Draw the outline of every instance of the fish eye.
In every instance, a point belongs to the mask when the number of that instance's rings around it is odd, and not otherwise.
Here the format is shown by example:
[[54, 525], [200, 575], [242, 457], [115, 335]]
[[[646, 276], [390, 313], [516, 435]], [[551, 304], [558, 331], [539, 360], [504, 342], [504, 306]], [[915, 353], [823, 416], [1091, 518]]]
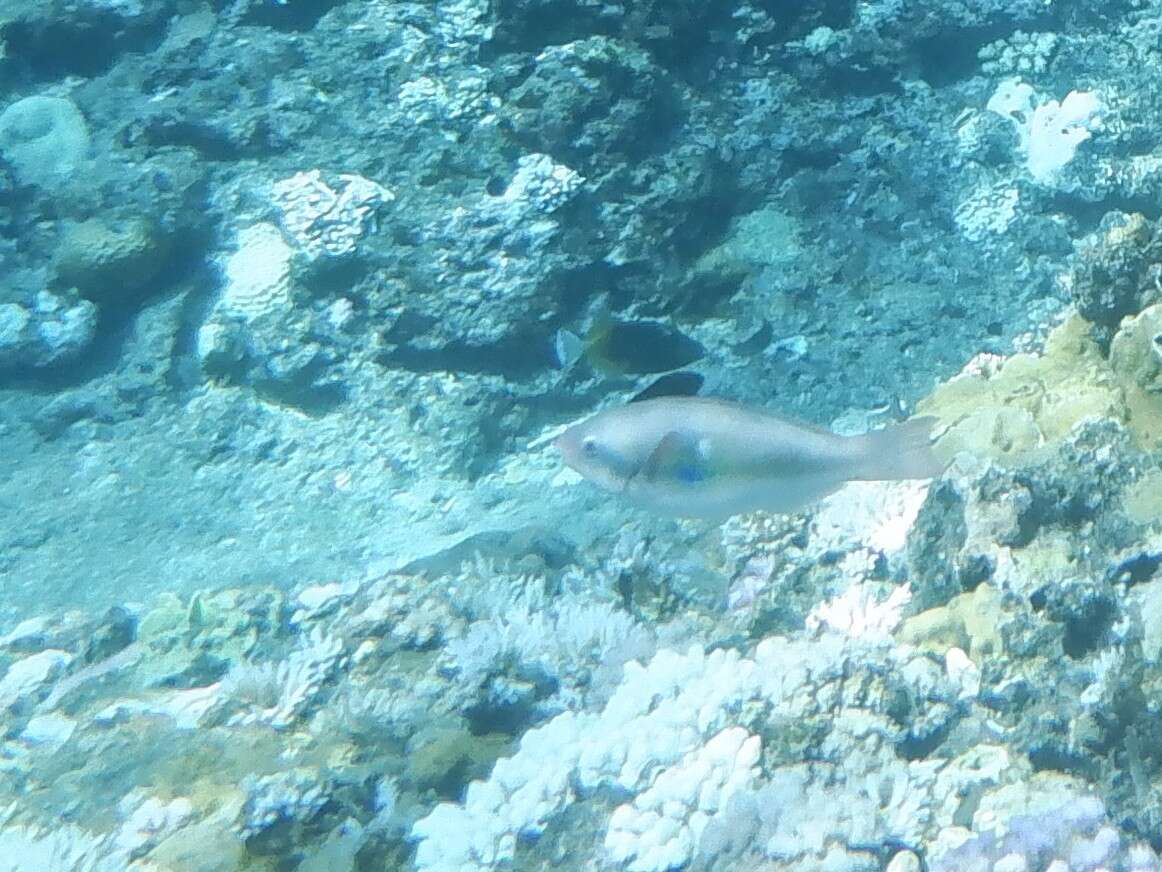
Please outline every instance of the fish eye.
[[582, 442], [582, 450], [585, 455], [591, 457], [595, 456], [598, 452], [598, 446], [596, 440], [592, 437], [586, 437]]

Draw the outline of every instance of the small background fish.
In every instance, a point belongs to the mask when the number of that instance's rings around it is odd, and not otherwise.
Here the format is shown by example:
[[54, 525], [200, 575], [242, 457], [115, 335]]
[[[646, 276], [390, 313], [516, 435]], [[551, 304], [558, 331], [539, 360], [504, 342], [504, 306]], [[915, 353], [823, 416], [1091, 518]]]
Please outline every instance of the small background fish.
[[761, 509], [781, 513], [796, 511], [854, 480], [888, 480], [930, 478], [940, 475], [945, 465], [931, 451], [930, 434], [935, 419], [921, 418], [858, 436], [843, 436], [763, 410], [719, 399], [696, 397], [667, 397], [637, 402], [601, 412], [567, 429], [555, 442], [567, 465], [595, 484], [649, 510], [667, 514], [721, 520], [732, 515]]
[[682, 368], [702, 358], [706, 351], [700, 343], [666, 324], [650, 321], [617, 321], [603, 315], [594, 319], [594, 323], [583, 338], [563, 328], [554, 337], [554, 355], [560, 368], [567, 371], [583, 360], [596, 372], [615, 375], [664, 373]]

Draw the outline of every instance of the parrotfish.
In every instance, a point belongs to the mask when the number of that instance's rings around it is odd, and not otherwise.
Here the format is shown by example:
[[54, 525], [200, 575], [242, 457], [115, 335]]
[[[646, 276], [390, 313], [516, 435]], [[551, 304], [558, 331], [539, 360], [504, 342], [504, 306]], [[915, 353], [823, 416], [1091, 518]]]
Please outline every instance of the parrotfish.
[[703, 397], [666, 397], [633, 403], [601, 412], [565, 430], [555, 441], [565, 463], [589, 481], [639, 506], [658, 513], [715, 520], [755, 510], [783, 513], [798, 511], [852, 481], [923, 479], [939, 476], [945, 468], [930, 446], [934, 418], [919, 418], [857, 436], [844, 436], [761, 409], [719, 399]]

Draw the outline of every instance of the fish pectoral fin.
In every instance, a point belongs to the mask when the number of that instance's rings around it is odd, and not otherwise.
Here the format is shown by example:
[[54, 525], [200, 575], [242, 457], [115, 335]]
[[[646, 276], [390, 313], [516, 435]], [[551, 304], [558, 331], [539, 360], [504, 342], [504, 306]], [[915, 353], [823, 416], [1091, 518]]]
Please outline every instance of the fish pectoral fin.
[[647, 459], [636, 476], [648, 481], [659, 482], [671, 482], [681, 484], [695, 484], [705, 480], [708, 475], [707, 463], [696, 441], [676, 431], [671, 431], [664, 436]]

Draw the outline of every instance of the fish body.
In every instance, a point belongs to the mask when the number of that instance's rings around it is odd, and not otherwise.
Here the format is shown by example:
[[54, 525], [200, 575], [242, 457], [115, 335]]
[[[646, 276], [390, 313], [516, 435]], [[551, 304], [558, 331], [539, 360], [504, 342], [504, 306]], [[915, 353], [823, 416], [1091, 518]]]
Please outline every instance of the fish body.
[[943, 471], [943, 465], [933, 454], [928, 441], [933, 419], [916, 419], [886, 429], [849, 437], [785, 418], [766, 410], [707, 397], [666, 397], [638, 402], [605, 411], [567, 429], [555, 442], [567, 465], [601, 488], [618, 494], [637, 505], [659, 513], [717, 520], [758, 509], [783, 513], [796, 511], [854, 480], [888, 480], [935, 477]]
[[611, 375], [644, 375], [670, 372], [685, 367], [704, 356], [706, 350], [700, 343], [666, 324], [650, 321], [618, 321], [604, 315], [597, 318], [583, 337], [565, 329], [558, 330], [554, 338], [554, 354], [559, 369], [569, 371], [583, 359], [593, 371]]

